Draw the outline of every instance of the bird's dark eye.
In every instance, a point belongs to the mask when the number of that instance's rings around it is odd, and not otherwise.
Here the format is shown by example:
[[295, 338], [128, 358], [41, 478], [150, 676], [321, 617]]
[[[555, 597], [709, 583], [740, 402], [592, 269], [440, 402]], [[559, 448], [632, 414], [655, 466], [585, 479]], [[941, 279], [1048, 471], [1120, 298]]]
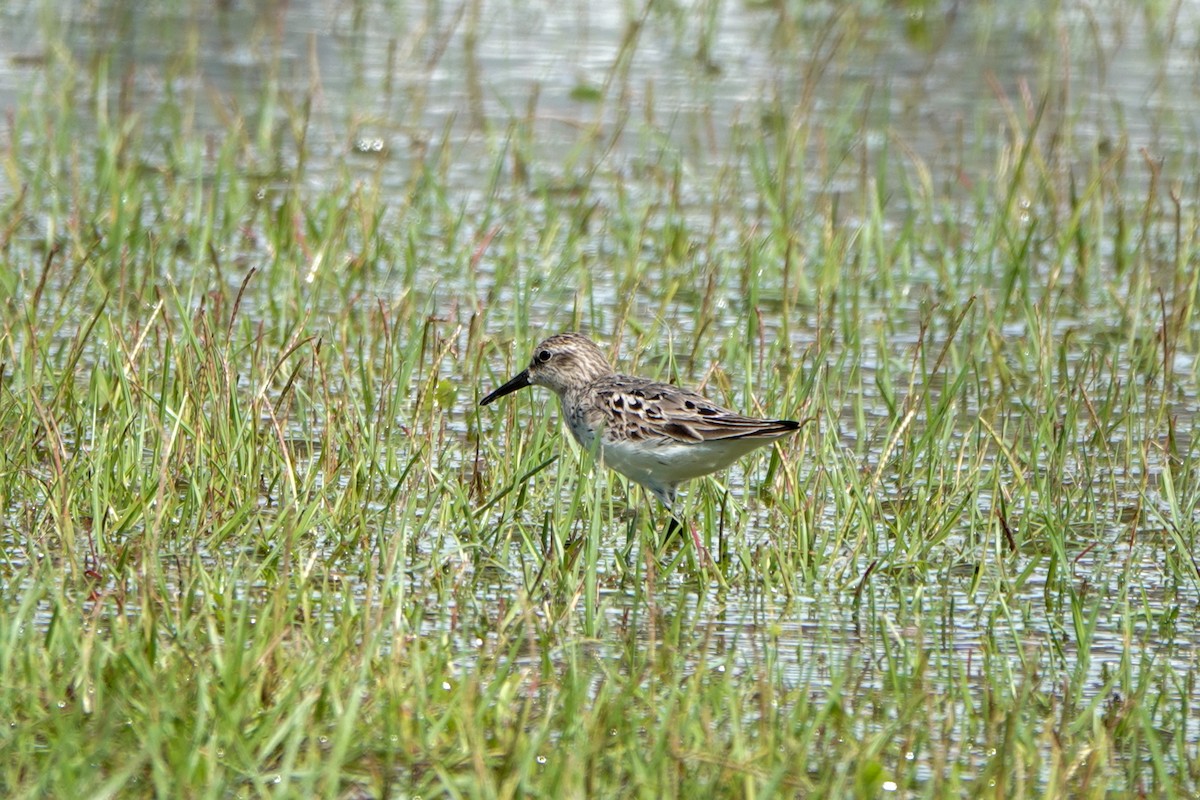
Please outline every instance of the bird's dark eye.
[[542, 363], [548, 362], [552, 358], [552, 353], [548, 350], [543, 350], [538, 352], [536, 357], [539, 362]]

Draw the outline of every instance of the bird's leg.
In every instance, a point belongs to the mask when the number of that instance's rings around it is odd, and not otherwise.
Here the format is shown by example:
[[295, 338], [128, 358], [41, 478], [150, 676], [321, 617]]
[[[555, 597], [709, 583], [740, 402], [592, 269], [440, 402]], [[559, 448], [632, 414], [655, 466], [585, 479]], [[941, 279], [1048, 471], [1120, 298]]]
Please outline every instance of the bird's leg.
[[666, 526], [664, 543], [669, 542], [672, 537], [680, 533], [685, 527], [681, 520], [669, 509], [669, 518]]
[[[651, 490], [668, 511], [669, 515], [664, 542], [669, 541], [670, 537], [684, 527], [684, 523], [677, 516], [674, 511], [675, 492], [673, 487], [662, 488], [650, 487]], [[687, 526], [700, 563], [705, 566], [716, 566], [708, 549], [702, 542], [694, 525], [690, 523]]]
[[[702, 565], [709, 566], [715, 565], [710, 552], [701, 540], [695, 525], [690, 522], [686, 525], [699, 560]], [[668, 542], [671, 537], [679, 533], [685, 525], [674, 512], [672, 506], [667, 506], [669, 515], [665, 533], [664, 543]]]

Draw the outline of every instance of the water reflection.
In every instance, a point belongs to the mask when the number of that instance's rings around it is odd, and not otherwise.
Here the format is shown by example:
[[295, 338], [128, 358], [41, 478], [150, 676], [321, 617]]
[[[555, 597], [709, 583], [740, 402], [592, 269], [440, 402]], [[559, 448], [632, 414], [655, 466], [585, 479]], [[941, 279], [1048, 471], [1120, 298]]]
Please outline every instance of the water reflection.
[[[1151, 15], [1073, 5], [1058, 14], [1037, 3], [954, 4], [915, 16], [902, 2], [871, 11], [830, 4], [713, 4], [711, 16], [651, 5], [642, 18], [616, 3], [239, 3], [181, 5], [122, 2], [1, 12], [0, 117], [17, 111], [52, 59], [50, 31], [62, 30], [74, 61], [103, 73], [111, 114], [143, 114], [150, 122], [149, 162], [183, 131], [220, 141], [232, 120], [253, 120], [251, 170], [261, 170], [266, 203], [277, 184], [374, 180], [400, 206], [410, 197], [412, 174], [441, 146], [454, 154], [444, 175], [466, 217], [494, 191], [523, 196], [525, 185], [548, 184], [553, 203], [594, 202], [598, 216], [624, 202], [619, 179], [633, 174], [664, 186], [676, 166], [691, 179], [677, 197], [684, 230], [718, 229], [702, 258], [740, 257], [746, 232], [714, 224], [703, 187], [749, 189], [731, 204], [774, 225], [749, 177], [717, 182], [731, 162], [751, 174], [751, 160], [714, 156], [791, 136], [800, 118], [812, 123], [811, 164], [796, 165], [803, 207], [860, 193], [866, 164], [891, 152], [912, 183], [928, 183], [942, 207], [890, 188], [880, 209], [887, 232], [926, 212], [981, 229], [995, 209], [974, 207], [974, 187], [1015, 154], [1041, 108], [1040, 131], [1074, 139], [1072, 153], [1127, 151], [1120, 181], [1143, 187], [1158, 164], [1184, 175], [1197, 158], [1196, 51], [1200, 10], [1181, 4], [1168, 43]], [[1129, 409], [1101, 434], [1059, 421], [1074, 454], [1026, 451], [1032, 427], [1055, 415], [1054, 395], [1137, 380], [1119, 351], [1128, 335], [1123, 282], [1108, 272], [1088, 291], [1088, 312], [1045, 321], [1033, 314], [1006, 316], [992, 347], [1020, 374], [1038, 375], [1039, 342], [1073, 340], [1044, 407], [1030, 407], [1001, 370], [965, 393], [945, 434], [926, 445], [963, 455], [963, 475], [893, 474], [887, 436], [908, 398], [938, 398], [949, 389], [946, 372], [905, 382], [894, 398], [877, 391], [882, 374], [910, 372], [919, 346], [934, 354], [949, 339], [947, 313], [931, 313], [944, 286], [991, 257], [952, 240], [962, 274], [946, 275], [928, 254], [912, 253], [904, 292], [863, 291], [862, 326], [887, 332], [886, 345], [864, 342], [856, 364], [863, 395], [821, 425], [850, 463], [872, 475], [873, 546], [839, 540], [843, 487], [801, 469], [815, 512], [816, 549], [834, 568], [785, 596], [754, 585], [696, 590], [674, 575], [654, 599], [622, 582], [617, 534], [602, 544], [599, 638], [585, 645], [594, 658], [620, 663], [631, 641], [638, 649], [671, 646], [691, 668], [754, 677], [769, 668], [785, 688], [819, 694], [833, 691], [832, 676], [856, 675], [858, 697], [888, 690], [890, 672], [927, 660], [953, 717], [961, 684], [982, 692], [1007, 670], [1028, 681], [1080, 668], [1085, 702], [1111, 692], [1107, 671], [1123, 658], [1195, 672], [1200, 637], [1195, 614], [1197, 590], [1131, 542], [1186, 527], [1159, 488], [1172, 461], [1144, 407]], [[426, 590], [443, 575], [406, 575], [410, 597], [425, 598], [418, 635], [452, 638], [468, 670], [522, 588], [534, 613], [573, 630], [579, 621], [520, 582], [530, 554], [516, 545], [497, 547], [490, 572], [479, 566], [465, 532], [438, 530], [418, 511], [405, 524], [419, 558], [481, 591]], [[449, 263], [420, 265], [439, 292], [511, 306], [527, 299], [485, 258], [469, 280]], [[1194, 355], [1176, 349], [1165, 363], [1182, 377], [1161, 408], [1179, 428], [1178, 447], [1187, 452], [1198, 407]], [[670, 291], [683, 336], [704, 299], [699, 289], [652, 281], [633, 292], [651, 309]], [[1008, 486], [1027, 484], [1062, 500], [1063, 518], [1041, 521], [1004, 497]], [[760, 323], [768, 338], [791, 336], [794, 353], [809, 352], [821, 335], [815, 322], [789, 326], [769, 314]], [[466, 473], [468, 424], [461, 414], [445, 421], [449, 445], [438, 466]], [[597, 270], [590, 290], [597, 306], [615, 309], [631, 292], [616, 271]], [[1063, 531], [1066, 565], [1043, 544], [1008, 558], [1018, 539], [1047, 524]], [[546, 269], [547, 291], [534, 297], [526, 314], [553, 321], [563, 299], [556, 273]], [[579, 257], [594, 264], [616, 261], [616, 233], [587, 237]], [[744, 526], [750, 550], [773, 542], [764, 511], [752, 503]], [[1075, 601], [1096, 620], [1087, 653], [1065, 625]], [[314, 555], [335, 567], [349, 551], [336, 532], [323, 531]], [[336, 581], [346, 597], [363, 602], [377, 588], [351, 569]], [[933, 402], [914, 405], [908, 433], [916, 437], [936, 426]], [[298, 424], [296, 460], [321, 458], [321, 442]], [[719, 322], [734, 330], [745, 309], [736, 296], [717, 302]], [[404, 277], [367, 276], [368, 294], [399, 295]], [[929, 615], [944, 616], [942, 642], [914, 639]], [[1125, 596], [1136, 578], [1141, 607], [1113, 608], [1100, 599]], [[528, 664], [562, 657], [530, 636]], [[737, 498], [756, 482], [736, 467], [727, 478]], [[926, 519], [930, 496], [955, 511], [947, 520]], [[765, 288], [759, 308], [784, 309], [778, 287]], [[1072, 265], [1046, 265], [1034, 245], [1035, 279]], [[1000, 430], [989, 440], [975, 423], [986, 412]], [[643, 253], [647, 269], [668, 273], [660, 253]], [[1087, 523], [1074, 525], [1069, 505], [1087, 502]], [[854, 216], [830, 213], [832, 227], [854, 229]], [[446, 381], [461, 377], [448, 358], [436, 366]], [[665, 230], [665, 214], [647, 212], [649, 229]], [[1044, 210], [1025, 205], [1023, 221], [1033, 227]], [[437, 487], [423, 486], [409, 498], [419, 507]], [[499, 144], [524, 140], [536, 158]], [[531, 199], [527, 212], [536, 223], [547, 215]], [[340, 597], [325, 598], [332, 625]], [[10, 555], [24, 546], [7, 538], [0, 545]], [[959, 481], [983, 487], [968, 496]], [[502, 170], [513, 185], [495, 185]]]
[[[1026, 106], [1049, 97], [1048, 115], [1065, 115], [1068, 134], [1104, 149], [1119, 144], [1107, 120], [1119, 118], [1130, 154], [1145, 148], [1158, 159], [1195, 159], [1189, 145], [1200, 122], [1194, 110], [1196, 9], [1185, 4], [1171, 20], [1075, 5], [1057, 12], [1041, 3], [951, 4], [933, 9], [900, 3], [873, 10], [803, 3], [798, 13], [787, 6], [714, 4], [703, 13], [652, 4], [637, 18], [627, 5], [548, 2], [329, 4], [309, 2], [157, 4], [118, 2], [5, 10], [0, 45], [9, 56], [0, 66], [0, 111], [14, 109], [49, 57], [50, 31], [63, 33], [80, 65], [106, 64], [112, 102], [127, 112], [152, 113], [181, 93], [255, 109], [276, 85], [279, 100], [312, 98], [311, 166], [318, 175], [354, 158], [360, 141], [373, 141], [400, 159], [449, 134], [457, 142], [477, 142], [480, 163], [458, 173], [464, 189], [476, 185], [489, 164], [484, 133], [523, 124], [548, 163], [569, 162], [598, 135], [604, 160], [618, 167], [644, 155], [649, 136], [674, 146], [692, 170], [703, 170], [743, 127], [768, 132], [798, 112], [824, 119], [819, 128], [851, 126], [864, 132], [867, 154], [897, 147], [920, 159], [938, 188], [977, 181], [1007, 141], [1008, 122]], [[193, 120], [202, 129], [221, 130], [222, 116], [212, 112]], [[262, 107], [267, 124], [288, 125], [285, 109]], [[856, 184], [857, 164], [846, 163], [849, 188]], [[1145, 169], [1131, 157], [1129, 171]]]

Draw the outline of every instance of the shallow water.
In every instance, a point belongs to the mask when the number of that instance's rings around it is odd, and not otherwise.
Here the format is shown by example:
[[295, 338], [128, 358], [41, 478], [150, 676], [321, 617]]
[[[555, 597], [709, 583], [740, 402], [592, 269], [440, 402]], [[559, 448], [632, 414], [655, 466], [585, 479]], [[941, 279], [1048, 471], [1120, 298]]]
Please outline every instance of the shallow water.
[[[1194, 175], [1200, 148], [1200, 105], [1195, 104], [1200, 8], [1181, 3], [1169, 25], [1145, 15], [1073, 4], [1057, 15], [1040, 3], [950, 4], [925, 14], [899, 4], [848, 12], [810, 3], [790, 22], [775, 7], [714, 4], [713, 17], [686, 11], [651, 13], [636, 27], [617, 4], [495, 3], [478, 8], [401, 2], [371, 9], [312, 1], [187, 7], [112, 3], [49, 11], [4, 7], [0, 19], [0, 117], [17, 112], [45, 61], [49, 29], [62, 30], [76, 62], [106, 63], [111, 95], [135, 112], [164, 117], [156, 137], [171, 138], [173, 97], [196, 95], [256, 106], [268, 86], [313, 99], [305, 179], [314, 187], [375, 180], [403, 206], [415, 167], [440, 145], [456, 154], [445, 175], [465, 216], [486, 205], [489, 192], [522, 192], [492, 183], [497, 142], [523, 124], [539, 158], [527, 166], [535, 181], [562, 187], [564, 200], [584, 174], [600, 211], [619, 204], [621, 181], [677, 160], [694, 194], [680, 197], [681, 214], [698, 229], [710, 227], [710, 201], [695, 186], [754, 187], [747, 158], [738, 162], [745, 174], [720, 182], [735, 143], [784, 135], [794, 114], [817, 116], [801, 206], [858, 193], [863, 163], [889, 152], [899, 174], [880, 211], [892, 231], [927, 211], [968, 231], [984, 229], [995, 208], [974, 206], [973, 189], [1018, 148], [1011, 120], [1027, 124], [1045, 96], [1043, 127], [1069, 139], [1059, 146], [1100, 158], [1118, 146], [1130, 153], [1119, 181], [1130, 190], [1149, 185], [1155, 164], [1167, 175]], [[947, 681], [990, 682], [983, 652], [1013, 666], [1030, 659], [1049, 674], [1083, 668], [1086, 700], [1115, 691], [1105, 673], [1119, 659], [1146, 660], [1191, 674], [1200, 668], [1200, 625], [1194, 613], [1179, 614], [1162, 646], [1152, 624], [1172, 609], [1200, 604], [1196, 582], [1178, 585], [1147, 550], [1127, 546], [1132, 538], [1159, 535], [1171, 511], [1156, 486], [1168, 457], [1143, 443], [1159, 436], [1137, 413], [1109, 432], [1112, 456], [1083, 434], [1062, 474], [1094, 486], [1093, 507], [1069, 552], [1072, 584], [1098, 614], [1089, 654], [1072, 651], [1062, 586], [1048, 581], [1045, 558], [1017, 592], [999, 586], [1013, 577], [991, 573], [974, 585], [980, 550], [969, 515], [994, 513], [991, 489], [981, 489], [934, 553], [946, 563], [928, 572], [937, 585], [906, 581], [907, 558], [927, 559], [919, 531], [882, 516], [876, 527], [881, 539], [903, 533], [868, 555], [839, 549], [836, 504], [823, 497], [822, 545], [841, 569], [809, 587], [821, 593], [784, 598], [749, 589], [712, 590], [637, 616], [635, 635], [650, 640], [656, 615], [686, 614], [696, 662], [753, 675], [769, 652], [785, 683], [815, 691], [827, 687], [829, 664], [860, 663], [861, 690], [887, 688], [886, 655], [929, 649]], [[866, 343], [860, 361], [862, 406], [820, 424], [863, 469], [875, 470], [884, 456], [891, 409], [874, 391], [877, 372], [889, 361], [903, 370], [928, 306], [946, 278], [927, 255], [913, 253], [902, 305], [889, 293], [863, 291], [862, 321], [889, 328], [888, 351]], [[1030, 330], [1029, 318], [1012, 319], [1002, 333], [1015, 361], [1031, 360], [1032, 339], [1075, 337], [1064, 370], [1095, 369], [1092, 385], [1139, 378], [1105, 348], [1127, 331], [1125, 283], [1105, 263], [1077, 317], [1049, 320], [1046, 332]], [[941, 443], [946, 452], [976, 451], [974, 418], [990, 407], [1019, 430], [1053, 409], [1026, 408], [1000, 383], [979, 388], [957, 412], [960, 438]], [[487, 296], [496, 305], [522, 302], [517, 289], [495, 284], [497, 263], [486, 253], [476, 273], [429, 265], [429, 296], [449, 301]], [[637, 596], [619, 584], [607, 556], [597, 658], [618, 658]], [[281, 108], [264, 107], [264, 182], [277, 181], [299, 157]], [[1187, 446], [1199, 407], [1194, 354], [1179, 350], [1172, 363], [1181, 380], [1168, 405]], [[484, 582], [473, 609], [428, 608], [426, 633], [446, 633], [452, 615], [494, 619], [513, 587]], [[816, 323], [763, 316], [765, 336], [789, 335], [798, 354], [818, 341]], [[880, 499], [901, 505], [934, 481], [882, 470]], [[473, 459], [465, 408], [446, 423], [457, 444], [444, 455], [446, 469], [462, 468]], [[599, 268], [593, 275], [592, 297], [611, 314], [625, 291], [619, 275]], [[906, 641], [920, 617], [953, 614], [937, 643]], [[565, 295], [551, 286], [526, 309], [534, 320], [555, 322]], [[443, 538], [421, 540], [425, 558], [466, 561], [452, 531]], [[996, 457], [971, 478], [988, 487], [1016, 481], [1011, 465]], [[674, 336], [684, 339], [700, 301], [681, 292], [675, 304]], [[366, 278], [366, 295], [399, 295], [404, 277], [390, 272]], [[754, 542], [771, 540], [766, 514], [750, 502], [743, 529]], [[1137, 609], [1091, 605], [1091, 598], [1121, 595], [1131, 579], [1139, 583]], [[901, 189], [906, 181], [928, 180], [940, 202], [930, 210]], [[481, 644], [474, 624], [458, 628], [465, 670]], [[201, 113], [191, 122], [202, 136], [224, 136], [220, 115]], [[635, 309], [652, 313], [661, 287], [650, 281], [638, 288]], [[722, 306], [721, 323], [737, 332], [743, 309], [734, 297]], [[736, 499], [755, 481], [738, 468], [725, 478]], [[857, 607], [852, 602], [858, 580], [878, 564], [882, 568]], [[852, 151], [829, 153], [845, 128], [861, 131]], [[616, 245], [602, 234], [587, 244], [599, 264]], [[1047, 455], [1028, 454], [1025, 479], [1036, 480]], [[1198, 186], [1181, 182], [1183, 205], [1194, 215]], [[1036, 265], [1036, 276], [1061, 267], [1060, 286], [1069, 281], [1074, 265]], [[1129, 506], [1143, 506], [1138, 528], [1130, 529], [1120, 517]], [[718, 252], [737, 254], [739, 232], [727, 231]], [[685, 599], [693, 591], [674, 578], [663, 589]], [[729, 196], [734, 207], [757, 207], [757, 196]], [[1200, 721], [1191, 719], [1186, 737], [1200, 742]], [[612, 80], [607, 101], [586, 100]], [[923, 409], [911, 423], [914, 435], [927, 425]], [[995, 595], [1003, 590], [1006, 614], [997, 614]], [[151, 142], [144, 157], [153, 165], [160, 156]], [[454, 365], [443, 361], [444, 378], [455, 379]], [[18, 190], [0, 185], [0, 200]]]

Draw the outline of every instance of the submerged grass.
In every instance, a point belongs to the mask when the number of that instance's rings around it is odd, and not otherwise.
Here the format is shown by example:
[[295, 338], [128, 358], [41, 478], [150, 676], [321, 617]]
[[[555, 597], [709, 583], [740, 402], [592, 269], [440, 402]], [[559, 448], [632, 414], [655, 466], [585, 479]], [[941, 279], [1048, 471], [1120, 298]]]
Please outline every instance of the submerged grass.
[[[696, 24], [651, 5], [628, 26], [612, 66], [561, 152], [535, 96], [501, 125], [472, 90], [470, 118], [421, 128], [429, 86], [381, 85], [382, 107], [413, 111], [398, 127], [366, 110], [323, 110], [318, 53], [306, 79], [288, 83], [278, 51], [260, 85], [231, 87], [201, 75], [203, 26], [194, 20], [157, 93], [139, 89], [137, 68], [98, 37], [88, 54], [49, 18], [26, 100], [10, 110], [1, 165], [9, 180], [0, 225], [0, 515], [0, 787], [6, 796], [580, 797], [584, 796], [871, 797], [1191, 796], [1198, 792], [1196, 488], [1196, 151], [1158, 159], [1127, 136], [1081, 142], [1069, 70], [1033, 88], [991, 83], [1002, 124], [983, 137], [984, 111], [932, 146], [904, 137], [906, 115], [853, 76], [851, 54], [878, 43], [889, 21], [849, 11], [807, 26], [808, 7], [738, 12], [779, 15], [774, 66], [795, 70], [787, 52], [815, 54], [762, 98], [670, 121], [638, 77], [648, 25], [693, 54], [697, 90], [719, 75], [721, 9], [710, 2]], [[660, 541], [663, 520], [653, 504], [565, 443], [546, 397], [530, 392], [481, 413], [476, 404], [547, 332], [576, 327], [608, 342], [621, 368], [699, 386], [716, 400], [760, 414], [812, 419], [793, 441], [690, 489], [686, 512], [719, 563], [706, 570], [686, 547]], [[451, 47], [478, 48], [479, 6], [389, 43], [388, 54], [423, 46], [430, 76]], [[382, 150], [356, 139], [347, 158], [330, 157], [347, 130], [387, 130]], [[353, 29], [395, 23], [385, 9], [355, 9]], [[1046, 68], [1065, 57], [1049, 32]]]

